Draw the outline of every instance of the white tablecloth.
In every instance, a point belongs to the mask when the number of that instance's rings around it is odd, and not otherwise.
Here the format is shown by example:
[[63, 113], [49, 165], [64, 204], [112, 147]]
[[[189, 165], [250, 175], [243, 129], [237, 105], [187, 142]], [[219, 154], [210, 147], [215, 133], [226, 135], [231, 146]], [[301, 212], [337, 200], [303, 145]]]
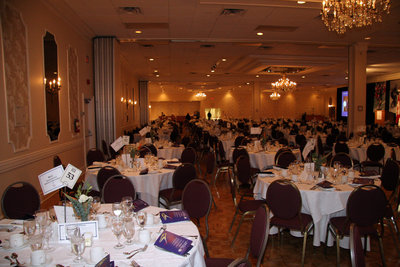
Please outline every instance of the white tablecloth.
[[157, 156], [158, 158], [171, 159], [175, 159], [173, 158], [180, 159], [181, 157], [181, 155], [184, 149], [184, 146], [179, 146], [181, 147], [168, 147], [160, 149], [157, 150]]
[[[158, 266], [162, 267], [189, 266], [205, 266], [204, 257], [204, 249], [200, 238], [190, 238], [194, 247], [189, 252], [189, 256], [185, 257], [176, 255], [172, 253], [164, 251], [155, 247], [154, 242], [159, 234], [157, 233], [160, 228], [161, 224], [145, 227], [152, 233], [152, 240], [147, 250], [136, 255], [133, 258], [139, 265], [144, 267], [149, 266], [153, 267]], [[134, 239], [135, 243], [122, 249], [114, 249], [113, 246], [117, 243], [117, 239], [113, 234], [110, 228], [102, 229], [99, 230], [99, 239], [93, 241], [93, 247], [102, 246], [110, 255], [111, 260], [115, 262], [115, 266], [131, 266], [130, 262], [122, 252], [144, 247], [138, 243], [138, 228], [136, 225], [136, 231]], [[47, 254], [51, 259], [51, 263], [46, 266], [56, 266], [56, 264], [61, 264], [65, 266], [77, 267], [88, 266], [95, 266], [92, 264], [82, 264], [73, 263], [73, 259], [76, 257], [71, 251], [69, 243], [60, 243], [53, 241], [49, 243], [56, 248]], [[25, 266], [29, 266], [31, 249], [28, 245], [25, 249], [7, 250], [0, 248], [0, 266], [10, 266], [9, 261], [5, 260], [3, 256], [9, 256], [15, 251], [18, 255], [19, 261]], [[199, 235], [197, 227], [190, 221], [167, 224], [167, 230], [176, 234], [183, 235]], [[143, 210], [155, 214], [162, 209], [155, 207], [148, 207]], [[86, 248], [83, 256], [89, 263], [90, 255], [90, 248]], [[1, 231], [0, 235], [1, 241], [7, 238], [11, 233]], [[125, 242], [123, 236], [120, 241]], [[105, 209], [109, 210], [112, 208], [108, 207]]]
[[[145, 201], [150, 205], [154, 206], [158, 206], [158, 202], [159, 190], [173, 187], [172, 178], [174, 171], [173, 169], [161, 169], [155, 173], [151, 173], [144, 175], [139, 175], [138, 172], [133, 172], [128, 169], [120, 173], [127, 176], [132, 182], [141, 199]], [[98, 170], [88, 169], [87, 168], [85, 180], [91, 185], [95, 191], [99, 191], [97, 180], [97, 174]]]
[[[367, 159], [367, 152], [368, 146], [366, 145], [357, 146], [353, 145], [349, 145], [349, 147], [350, 157], [359, 161], [360, 162], [366, 161]], [[394, 147], [386, 146], [388, 145], [384, 144], [385, 152], [384, 160], [386, 161], [391, 156], [391, 152], [392, 148], [394, 148], [397, 160], [398, 159], [400, 159], [400, 150], [398, 146]]]
[[[346, 209], [347, 199], [354, 188], [346, 184], [342, 185], [335, 185], [335, 187], [341, 191], [324, 191], [319, 189], [313, 190], [309, 189], [315, 185], [313, 184], [296, 184], [300, 191], [302, 199], [302, 212], [311, 215], [313, 219], [314, 225], [313, 246], [320, 246], [320, 242], [325, 242], [326, 232], [327, 225], [331, 217], [346, 216], [345, 207]], [[268, 177], [264, 178], [258, 177], [254, 190], [255, 198], [265, 198], [269, 184], [275, 180], [283, 177], [278, 176], [271, 178]], [[349, 246], [348, 239], [342, 241], [340, 245], [345, 248]], [[332, 246], [333, 242], [332, 238], [328, 238], [328, 245]]]

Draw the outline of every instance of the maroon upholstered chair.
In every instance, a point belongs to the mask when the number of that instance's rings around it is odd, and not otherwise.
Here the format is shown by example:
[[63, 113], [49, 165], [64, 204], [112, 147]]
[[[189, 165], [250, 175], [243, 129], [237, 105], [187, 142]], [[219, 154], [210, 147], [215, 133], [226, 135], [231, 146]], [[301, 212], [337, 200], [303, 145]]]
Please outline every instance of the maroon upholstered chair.
[[100, 169], [97, 174], [97, 182], [99, 190], [99, 192], [102, 192], [102, 189], [107, 180], [112, 176], [121, 174], [119, 170], [111, 166], [105, 166]]
[[385, 149], [383, 145], [379, 143], [372, 143], [367, 149], [367, 160], [362, 162], [361, 163], [362, 170], [367, 168], [372, 167], [378, 168], [379, 172], [380, 174], [380, 172], [383, 167], [383, 162], [385, 154]]
[[207, 267], [232, 266], [251, 266], [251, 264], [247, 261], [250, 255], [257, 259], [257, 267], [261, 266], [265, 252], [267, 244], [270, 227], [270, 213], [268, 207], [264, 204], [259, 207], [255, 212], [255, 215], [251, 230], [250, 237], [250, 244], [245, 257], [245, 261], [240, 259], [216, 258], [205, 258], [206, 265]]
[[330, 163], [330, 166], [333, 167], [335, 162], [340, 162], [341, 165], [346, 168], [352, 168], [353, 166], [353, 161], [350, 156], [349, 154], [343, 152], [339, 152], [332, 156]]
[[181, 162], [184, 163], [190, 163], [194, 165], [196, 161], [196, 150], [192, 147], [187, 147], [182, 151], [181, 158]]
[[229, 180], [231, 175], [230, 173], [233, 168], [233, 164], [230, 164], [228, 160], [226, 160], [225, 151], [223, 146], [222, 141], [219, 140], [217, 143], [216, 148], [216, 164], [217, 169], [213, 183], [215, 187], [215, 184], [217, 179], [221, 173], [228, 173], [228, 174]]
[[130, 180], [129, 179], [129, 178], [123, 175], [119, 174], [120, 175], [115, 175], [109, 178], [104, 185], [103, 189], [102, 190], [102, 202], [105, 203], [109, 203], [120, 202], [122, 198], [126, 196], [131, 196], [135, 201], [136, 197], [136, 192], [134, 186]]
[[173, 182], [173, 187], [165, 189], [159, 191], [159, 204], [169, 209], [171, 206], [179, 204], [182, 202], [182, 194], [184, 189], [188, 182], [189, 182], [197, 177], [196, 170], [193, 164], [189, 163], [184, 163], [175, 170], [172, 178]]
[[362, 242], [361, 241], [361, 237], [360, 233], [359, 228], [354, 222], [350, 226], [350, 249], [351, 261], [352, 267], [365, 267], [365, 259]]
[[153, 156], [157, 156], [158, 152], [157, 149], [153, 144], [149, 143], [150, 144], [146, 144], [142, 147], [147, 147], [150, 151]]
[[275, 166], [277, 164], [277, 160], [280, 154], [286, 151], [291, 151], [291, 149], [287, 147], [282, 147], [284, 148], [280, 148], [276, 153], [274, 157], [274, 162]]
[[182, 196], [182, 205], [183, 209], [187, 211], [191, 219], [196, 221], [198, 226], [200, 223], [200, 219], [205, 217], [205, 225], [206, 231], [205, 236], [201, 235], [202, 240], [205, 248], [206, 256], [209, 257], [208, 250], [206, 243], [209, 233], [208, 217], [210, 212], [213, 199], [211, 192], [208, 185], [205, 181], [198, 179], [194, 179], [188, 182], [183, 191]]
[[302, 259], [301, 261], [303, 266], [304, 266], [307, 237], [308, 233], [312, 230], [314, 226], [313, 221], [311, 216], [307, 214], [301, 213], [302, 201], [300, 193], [295, 184], [288, 180], [281, 179], [275, 181], [270, 184], [267, 191], [266, 200], [267, 204], [273, 215], [271, 219], [271, 226], [276, 226], [278, 229], [278, 233], [280, 233], [280, 229], [283, 228], [300, 231], [304, 237], [303, 238]]
[[146, 145], [142, 146], [139, 150], [139, 156], [140, 158], [144, 158], [147, 154], [152, 154], [152, 152], [150, 148], [147, 146]]
[[32, 218], [36, 211], [40, 209], [40, 199], [38, 191], [29, 183], [20, 181], [12, 184], [7, 187], [4, 192], [2, 196], [2, 202], [1, 202], [3, 214], [6, 218], [15, 219], [25, 219]]
[[292, 151], [284, 151], [280, 153], [276, 161], [276, 164], [277, 166], [286, 168], [293, 162], [297, 160], [296, 156], [294, 155]]
[[349, 154], [349, 148], [347, 144], [345, 143], [347, 142], [338, 142], [334, 145], [334, 149], [335, 153], [344, 153]]
[[[340, 265], [340, 255], [339, 240], [344, 236], [350, 236], [350, 224], [355, 223], [359, 228], [360, 234], [366, 238], [368, 236], [378, 237], [382, 262], [385, 267], [384, 259], [382, 238], [384, 230], [383, 221], [388, 203], [384, 192], [378, 187], [374, 185], [362, 185], [353, 190], [348, 199], [346, 209], [347, 216], [337, 217], [331, 218], [328, 224], [326, 236], [326, 242], [330, 231], [336, 239], [337, 255], [337, 264]], [[375, 227], [379, 222], [381, 226], [381, 230], [377, 231]]]
[[101, 151], [94, 148], [91, 148], [87, 153], [86, 160], [87, 158], [87, 165], [89, 166], [93, 164], [93, 162], [97, 161], [100, 162], [104, 162], [105, 160], [104, 154]]

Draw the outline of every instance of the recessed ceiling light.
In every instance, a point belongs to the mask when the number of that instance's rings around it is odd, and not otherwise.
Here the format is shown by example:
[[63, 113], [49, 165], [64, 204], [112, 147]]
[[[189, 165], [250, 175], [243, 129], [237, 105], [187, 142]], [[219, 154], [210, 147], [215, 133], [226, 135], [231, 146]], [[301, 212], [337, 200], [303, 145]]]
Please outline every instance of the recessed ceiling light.
[[260, 75], [256, 75], [257, 79], [259, 76]]
[[304, 75], [300, 78], [304, 78], [303, 79], [307, 76]]
[[149, 61], [154, 61], [154, 58], [149, 58]]
[[345, 80], [348, 80], [348, 77], [346, 75]]
[[157, 74], [156, 77], [159, 77], [161, 75]]
[[212, 69], [211, 72], [214, 73], [215, 71], [216, 70]]
[[228, 60], [226, 58], [222, 58], [223, 63], [224, 62]]
[[158, 71], [159, 70], [154, 70], [154, 73], [157, 73]]
[[366, 40], [370, 40], [372, 38], [370, 37], [365, 37], [364, 39]]
[[246, 85], [249, 85], [251, 83], [247, 82], [246, 81]]
[[136, 30], [135, 33], [137, 34], [141, 34], [143, 32], [140, 30]]
[[296, 2], [299, 4], [305, 4], [306, 2], [307, 1], [302, 1], [300, 0]]
[[205, 75], [208, 77], [210, 77], [210, 74]]
[[259, 36], [262, 36], [263, 34], [263, 32], [257, 32], [258, 37]]

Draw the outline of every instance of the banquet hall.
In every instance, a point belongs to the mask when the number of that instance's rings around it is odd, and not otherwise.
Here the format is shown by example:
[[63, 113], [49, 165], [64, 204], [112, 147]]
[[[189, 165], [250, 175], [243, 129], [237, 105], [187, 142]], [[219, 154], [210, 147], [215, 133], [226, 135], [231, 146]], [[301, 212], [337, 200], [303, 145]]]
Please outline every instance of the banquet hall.
[[[339, 33], [338, 25], [325, 25], [322, 0], [214, 0], [89, 0], [0, 0], [1, 38], [0, 114], [0, 195], [10, 185], [18, 181], [30, 183], [39, 193], [41, 207], [48, 208], [59, 203], [61, 196], [57, 190], [44, 195], [38, 176], [55, 167], [54, 158], [58, 157], [64, 166], [70, 164], [83, 171], [79, 181], [96, 179], [96, 174], [90, 172], [87, 154], [92, 149], [104, 150], [103, 141], [107, 149], [105, 160], [113, 158], [111, 145], [120, 137], [129, 135], [130, 143], [143, 145], [151, 135], [140, 134], [140, 130], [158, 126], [159, 143], [163, 132], [166, 141], [157, 148], [173, 144], [182, 147], [177, 155], [168, 154], [164, 160], [180, 159], [185, 135], [193, 141], [197, 129], [220, 136], [250, 135], [250, 129], [264, 129], [259, 134], [272, 143], [279, 140], [273, 135], [276, 127], [286, 134], [287, 144], [297, 145], [291, 132], [293, 125], [305, 126], [304, 135], [321, 133], [324, 147], [326, 142], [325, 126], [340, 131], [348, 141], [353, 137], [384, 138], [382, 132], [390, 131], [391, 139], [384, 160], [395, 157], [400, 143], [399, 119], [400, 115], [400, 2], [396, 0], [379, 2], [390, 2], [389, 12], [383, 11], [381, 20], [368, 26], [348, 28]], [[249, 242], [252, 221], [244, 221], [234, 245], [230, 246], [234, 233], [227, 233], [235, 210], [227, 175], [222, 175], [213, 183], [217, 170], [207, 175], [206, 153], [216, 151], [207, 141], [207, 152], [199, 151], [195, 166], [199, 177], [208, 181], [216, 205], [211, 207], [208, 249], [212, 257], [244, 258]], [[270, 235], [262, 266], [301, 265], [302, 238], [294, 238], [290, 234], [284, 236], [282, 245], [275, 235]], [[307, 242], [305, 265], [336, 265], [336, 246], [328, 247], [328, 256], [324, 256], [324, 242], [313, 235]], [[386, 266], [398, 266], [400, 261], [389, 231], [385, 231], [384, 243]], [[371, 248], [366, 257], [368, 267], [381, 265], [378, 241], [371, 241]], [[261, 162], [250, 152], [251, 165], [261, 172], [275, 165], [263, 157]], [[362, 152], [349, 144], [352, 160], [366, 161], [366, 149]], [[342, 265], [351, 266], [349, 249], [341, 249]], [[234, 166], [232, 143], [225, 143], [225, 154]], [[287, 78], [296, 85], [271, 85]], [[180, 138], [169, 136], [175, 125]], [[152, 206], [158, 204], [158, 194], [155, 199], [146, 198]], [[303, 162], [303, 148], [294, 155]], [[123, 147], [114, 154], [123, 154]]]

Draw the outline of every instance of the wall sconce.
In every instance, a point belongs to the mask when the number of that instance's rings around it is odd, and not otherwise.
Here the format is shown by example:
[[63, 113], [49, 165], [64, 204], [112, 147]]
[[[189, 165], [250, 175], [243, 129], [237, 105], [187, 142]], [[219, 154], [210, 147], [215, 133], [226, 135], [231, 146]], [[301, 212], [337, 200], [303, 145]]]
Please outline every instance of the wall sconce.
[[121, 103], [124, 103], [124, 97], [121, 97]]
[[134, 105], [138, 104], [137, 103], [137, 101], [134, 101]]
[[150, 108], [148, 109], [151, 109], [151, 105], [147, 106]]
[[328, 108], [334, 107], [334, 105], [330, 104], [328, 104]]
[[49, 94], [54, 95], [58, 93], [58, 92], [61, 88], [61, 79], [59, 76], [57, 80], [53, 79], [52, 81], [47, 82], [47, 80], [45, 77], [44, 80], [46, 90]]

